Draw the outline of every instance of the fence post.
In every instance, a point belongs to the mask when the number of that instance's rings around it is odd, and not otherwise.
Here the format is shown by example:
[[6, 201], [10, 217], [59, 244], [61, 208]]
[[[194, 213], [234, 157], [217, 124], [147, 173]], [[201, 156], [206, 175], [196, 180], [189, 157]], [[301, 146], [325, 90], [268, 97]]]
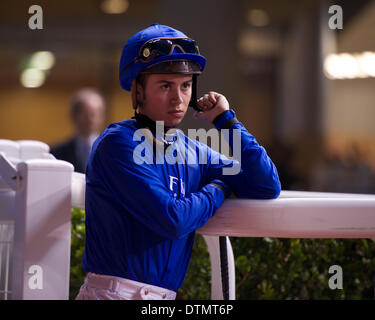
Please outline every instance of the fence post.
[[[218, 236], [214, 236], [202, 235], [205, 241], [207, 246], [210, 258], [211, 270], [211, 300], [223, 300], [223, 295], [222, 284], [220, 259], [219, 238]], [[235, 268], [234, 257], [232, 247], [230, 241], [228, 237], [226, 237], [227, 245], [228, 274], [229, 278], [229, 300], [235, 300]]]
[[16, 193], [15, 202], [15, 221], [13, 275], [12, 288], [12, 298], [29, 300], [40, 299], [68, 299], [69, 294], [71, 207], [71, 182], [73, 166], [66, 161], [35, 159], [17, 163], [17, 170], [20, 181], [19, 188]]

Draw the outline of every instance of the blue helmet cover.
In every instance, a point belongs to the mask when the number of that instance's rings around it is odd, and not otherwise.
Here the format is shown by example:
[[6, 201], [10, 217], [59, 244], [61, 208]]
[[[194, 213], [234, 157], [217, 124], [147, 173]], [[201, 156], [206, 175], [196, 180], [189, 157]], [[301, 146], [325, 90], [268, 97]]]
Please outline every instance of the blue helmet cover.
[[[158, 38], [188, 38], [184, 33], [168, 26], [156, 24], [153, 24], [145, 29], [140, 31], [131, 37], [126, 44], [123, 49], [120, 62], [119, 72], [127, 65], [138, 57], [140, 49], [144, 43], [151, 39]], [[188, 60], [196, 62], [201, 66], [201, 71], [203, 71], [206, 63], [206, 58], [198, 54], [175, 52], [175, 51], [171, 54], [158, 57], [147, 63], [139, 61], [129, 66], [120, 76], [120, 84], [123, 89], [129, 91], [131, 90], [132, 82], [139, 74], [141, 72], [148, 67], [159, 62], [175, 60]]]

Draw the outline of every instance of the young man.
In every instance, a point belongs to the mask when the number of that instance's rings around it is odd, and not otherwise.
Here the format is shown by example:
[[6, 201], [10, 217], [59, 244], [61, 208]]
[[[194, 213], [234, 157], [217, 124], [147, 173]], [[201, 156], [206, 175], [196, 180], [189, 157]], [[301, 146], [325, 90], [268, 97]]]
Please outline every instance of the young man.
[[70, 114], [72, 122], [75, 128], [74, 136], [60, 144], [52, 146], [50, 152], [58, 159], [64, 160], [72, 163], [74, 167], [74, 171], [78, 172], [85, 173], [88, 159], [94, 141], [95, 141], [103, 127], [105, 120], [105, 112], [106, 104], [102, 95], [95, 88], [82, 88], [75, 93], [71, 101]]
[[[195, 95], [197, 75], [203, 71], [206, 60], [200, 55], [195, 42], [179, 31], [166, 26], [155, 24], [134, 35], [125, 45], [120, 64], [120, 83], [123, 88], [132, 92], [133, 106], [136, 110], [134, 119], [110, 124], [95, 142], [89, 160], [86, 177], [86, 244], [83, 262], [84, 269], [88, 274], [76, 299], [175, 299], [177, 289], [183, 284], [190, 258], [196, 229], [204, 225], [232, 192], [239, 198], [276, 198], [281, 190], [276, 168], [263, 149], [237, 119], [226, 98], [219, 93], [209, 92], [197, 101]], [[229, 160], [205, 145], [187, 137], [179, 130], [171, 135], [160, 134], [159, 121], [164, 125], [164, 131], [175, 127], [182, 121], [189, 104], [199, 109], [195, 117], [214, 123], [218, 130], [229, 129], [229, 143], [232, 148], [237, 143], [241, 145], [240, 154], [241, 161]], [[226, 174], [222, 170], [238, 166], [238, 173]], [[236, 142], [234, 138], [234, 129], [239, 133]]]

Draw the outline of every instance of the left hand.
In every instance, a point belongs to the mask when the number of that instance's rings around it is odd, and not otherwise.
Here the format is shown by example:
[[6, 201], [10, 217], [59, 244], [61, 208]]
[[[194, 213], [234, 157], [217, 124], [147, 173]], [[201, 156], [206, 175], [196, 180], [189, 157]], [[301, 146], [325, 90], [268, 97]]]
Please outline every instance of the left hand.
[[209, 93], [204, 95], [198, 99], [197, 104], [203, 111], [194, 113], [194, 118], [204, 120], [211, 123], [217, 116], [225, 111], [230, 109], [229, 104], [225, 96], [221, 94], [216, 92], [210, 91]]

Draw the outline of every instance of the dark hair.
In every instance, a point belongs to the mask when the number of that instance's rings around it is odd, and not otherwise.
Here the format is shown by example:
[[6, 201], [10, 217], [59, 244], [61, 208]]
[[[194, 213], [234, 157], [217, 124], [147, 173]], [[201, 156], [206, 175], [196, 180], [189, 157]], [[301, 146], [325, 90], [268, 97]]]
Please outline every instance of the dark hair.
[[137, 76], [136, 81], [136, 83], [138, 83], [143, 87], [141, 88], [145, 89], [148, 76], [148, 74], [141, 73]]
[[[143, 89], [142, 92], [143, 100], [147, 99], [146, 98], [145, 90], [147, 82], [147, 81], [149, 74], [145, 74], [141, 73], [137, 76], [136, 81], [136, 87], [138, 83], [142, 88]], [[142, 103], [139, 102], [137, 97], [137, 93], [138, 89], [137, 87], [135, 88], [136, 92], [136, 100], [137, 100], [135, 108], [133, 105], [133, 108], [136, 109], [141, 106], [142, 106]]]
[[105, 105], [104, 99], [102, 95], [101, 95], [99, 91], [93, 88], [82, 88], [76, 92], [72, 98], [70, 106], [70, 112], [72, 117], [74, 118], [78, 115], [88, 96], [93, 95], [95, 95], [101, 98], [103, 102], [103, 105]]

